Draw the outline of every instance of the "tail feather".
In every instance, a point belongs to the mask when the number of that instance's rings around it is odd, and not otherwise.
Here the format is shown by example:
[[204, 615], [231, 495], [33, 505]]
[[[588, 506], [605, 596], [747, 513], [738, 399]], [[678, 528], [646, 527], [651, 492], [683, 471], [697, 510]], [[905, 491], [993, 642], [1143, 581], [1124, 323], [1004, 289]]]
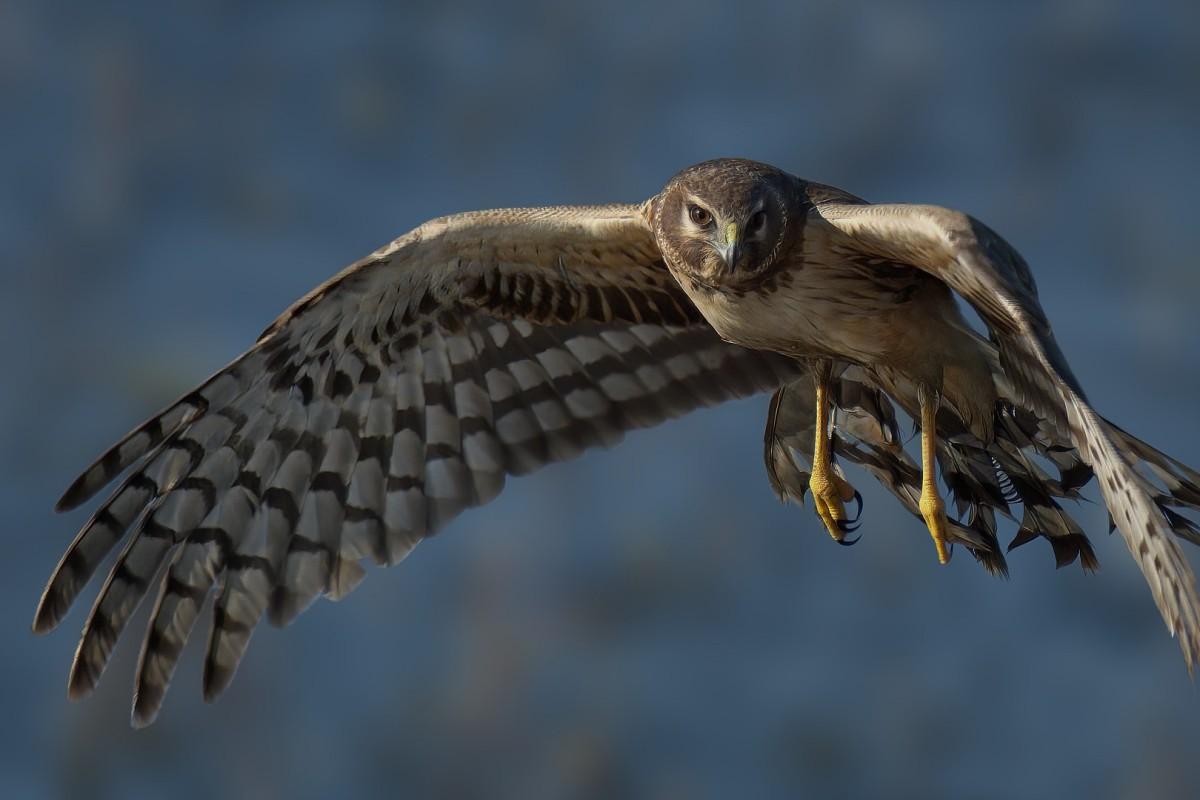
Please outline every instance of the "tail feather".
[[[988, 448], [997, 467], [1007, 477], [1012, 493], [1022, 504], [1023, 512], [1018, 531], [1008, 547], [1009, 552], [1037, 538], [1045, 538], [1051, 546], [1058, 568], [1066, 567], [1078, 560], [1085, 571], [1096, 571], [1100, 566], [1094, 550], [1079, 524], [1054, 498], [1079, 496], [1076, 488], [1064, 486], [1062, 469], [1070, 469], [1078, 460], [1073, 451], [1055, 453], [1057, 459], [1051, 456], [1051, 446], [1042, 438], [1020, 424], [1013, 408], [1001, 404], [996, 413], [995, 440]], [[1059, 479], [1055, 480], [1033, 461], [1029, 454], [1030, 450], [1061, 466]]]
[[[1095, 415], [1081, 398], [1073, 396], [1067, 428], [1040, 420], [1037, 413], [1004, 398], [996, 408], [993, 442], [978, 441], [952, 409], [944, 407], [939, 415], [939, 466], [960, 519], [951, 521], [952, 539], [966, 546], [993, 574], [1007, 574], [1003, 551], [997, 542], [996, 513], [1015, 518], [1018, 524], [1008, 552], [1040, 537], [1048, 541], [1059, 568], [1077, 562], [1088, 572], [1100, 568], [1096, 552], [1080, 525], [1059, 500], [1080, 498], [1079, 489], [1098, 475], [1107, 505], [1117, 512], [1116, 524], [1144, 571], [1170, 627], [1181, 635], [1190, 663], [1200, 659], [1196, 650], [1200, 628], [1190, 567], [1173, 538], [1162, 535], [1165, 531], [1200, 545], [1200, 526], [1182, 512], [1200, 511], [1200, 474]], [[919, 517], [920, 469], [899, 443], [891, 398], [874, 385], [871, 374], [852, 366], [836, 378], [834, 455], [865, 468], [912, 513]], [[764, 458], [772, 490], [781, 500], [802, 504], [810, 476], [815, 414], [812, 379], [805, 377], [779, 389], [772, 398], [764, 442]], [[903, 401], [903, 387], [889, 386], [889, 393], [898, 390]]]
[[[964, 544], [993, 573], [1004, 574], [1006, 567], [996, 537], [995, 513], [1012, 514], [1011, 504], [1019, 502], [1023, 510], [1009, 551], [1039, 537], [1048, 540], [1059, 568], [1078, 561], [1086, 572], [1098, 569], [1096, 553], [1080, 526], [1057, 500], [1080, 499], [1079, 490], [1095, 476], [1111, 518], [1150, 586], [1155, 602], [1173, 636], [1178, 636], [1190, 673], [1200, 661], [1200, 604], [1193, 572], [1176, 539], [1200, 544], [1200, 525], [1185, 512], [1200, 512], [1200, 474], [1095, 414], [1071, 380], [1053, 381], [1053, 397], [1045, 385], [1011, 379], [1023, 366], [1000, 359], [994, 377], [999, 398], [989, 442], [980, 441], [952, 405], [946, 404], [938, 414], [939, 464], [962, 521], [951, 520], [952, 539]], [[834, 454], [865, 467], [914, 514], [918, 513], [920, 473], [907, 453], [890, 441], [892, 399], [913, 417], [917, 398], [903, 376], [878, 374], [853, 367], [840, 374], [835, 400], [848, 399], [835, 415]], [[805, 377], [778, 390], [772, 400], [764, 451], [771, 487], [782, 500], [802, 502], [809, 476], [815, 414], [812, 380]]]
[[[916, 463], [900, 444], [894, 408], [887, 395], [869, 383], [868, 377], [855, 367], [842, 372], [832, 393], [835, 410], [834, 454], [866, 469], [916, 517], [920, 518], [921, 473]], [[814, 389], [811, 378], [803, 378], [779, 389], [773, 396], [764, 441], [764, 459], [772, 488], [781, 500], [802, 503], [810, 475], [815, 431]], [[960, 487], [966, 522], [948, 519], [951, 540], [964, 545], [991, 574], [1007, 576], [1007, 566], [996, 536], [995, 515], [987, 500], [1000, 496], [999, 488], [970, 490], [971, 480], [952, 465], [970, 463], [957, 444], [944, 442], [943, 470], [953, 484]]]

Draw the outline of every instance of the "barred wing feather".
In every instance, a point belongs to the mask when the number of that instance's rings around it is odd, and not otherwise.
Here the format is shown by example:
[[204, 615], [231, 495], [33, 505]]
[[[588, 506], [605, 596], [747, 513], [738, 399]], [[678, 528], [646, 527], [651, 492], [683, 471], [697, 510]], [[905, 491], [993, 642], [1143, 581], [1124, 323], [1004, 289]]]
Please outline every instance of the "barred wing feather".
[[204, 669], [204, 695], [211, 700], [228, 685], [260, 618], [285, 625], [321, 594], [341, 598], [363, 578], [362, 560], [392, 565], [463, 510], [495, 498], [508, 474], [523, 474], [696, 408], [779, 386], [802, 373], [797, 362], [721, 342], [668, 274], [638, 205], [479, 211], [431, 221], [348, 268], [301, 299], [269, 327], [252, 349], [112, 447], [66, 491], [58, 508], [78, 507], [126, 471], [130, 473], [78, 534], [51, 577], [35, 615], [35, 631], [54, 629], [109, 552], [124, 543], [87, 619], [68, 681], [72, 697], [93, 689], [131, 615], [156, 582], [157, 597], [137, 670], [133, 719], [138, 726], [153, 721], [191, 629], [211, 595], [213, 611]]

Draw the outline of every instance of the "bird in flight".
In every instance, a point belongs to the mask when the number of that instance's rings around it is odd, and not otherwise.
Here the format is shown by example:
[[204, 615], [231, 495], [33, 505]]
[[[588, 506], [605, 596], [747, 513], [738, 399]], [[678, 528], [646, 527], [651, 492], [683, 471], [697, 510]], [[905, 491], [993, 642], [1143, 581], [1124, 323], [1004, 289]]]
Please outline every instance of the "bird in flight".
[[[772, 390], [764, 450], [768, 478], [779, 497], [800, 502], [811, 492], [818, 517], [835, 542], [849, 544], [863, 504], [837, 459], [863, 466], [926, 524], [939, 562], [959, 543], [991, 573], [1007, 574], [996, 514], [1020, 520], [1009, 549], [1040, 537], [1048, 540], [1059, 565], [1099, 566], [1087, 537], [1058, 501], [1075, 498], [1094, 475], [1110, 513], [1191, 671], [1200, 657], [1200, 608], [1193, 573], [1175, 537], [1200, 544], [1200, 529], [1179, 511], [1200, 511], [1200, 475], [1095, 413], [1056, 343], [1026, 263], [1000, 236], [964, 213], [927, 205], [875, 204], [754, 161], [722, 158], [683, 169], [658, 194], [641, 204], [511, 209], [456, 214], [427, 222], [339, 273], [287, 308], [248, 351], [111, 447], [69, 487], [56, 508], [71, 510], [128, 472], [71, 543], [45, 588], [32, 625], [38, 633], [55, 628], [108, 553], [124, 542], [87, 618], [68, 679], [71, 697], [93, 690], [128, 620], [149, 590], [158, 593], [136, 671], [133, 724], [153, 722], [189, 633], [211, 595], [212, 612], [203, 671], [203, 695], [213, 700], [229, 683], [259, 620], [286, 625], [321, 594], [340, 599], [361, 581], [364, 561], [391, 566], [464, 509], [495, 498], [506, 480], [702, 406]], [[921, 428], [919, 463], [906, 452], [896, 428], [897, 405]], [[956, 293], [977, 312], [988, 332], [983, 337], [959, 313]], [[951, 500], [951, 514], [935, 480], [939, 466]]]

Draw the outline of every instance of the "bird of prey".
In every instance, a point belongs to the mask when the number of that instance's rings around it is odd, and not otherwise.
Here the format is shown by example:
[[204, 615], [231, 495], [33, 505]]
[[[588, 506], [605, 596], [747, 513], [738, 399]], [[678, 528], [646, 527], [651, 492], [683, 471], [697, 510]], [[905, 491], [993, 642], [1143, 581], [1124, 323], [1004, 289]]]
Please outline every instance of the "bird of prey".
[[[133, 724], [153, 721], [192, 626], [211, 596], [212, 613], [203, 672], [203, 695], [211, 700], [228, 685], [260, 618], [285, 625], [321, 594], [339, 599], [364, 577], [363, 561], [392, 565], [461, 511], [494, 498], [506, 480], [695, 408], [772, 390], [764, 453], [770, 482], [781, 498], [800, 501], [811, 491], [818, 516], [834, 540], [846, 544], [858, 520], [846, 508], [857, 497], [837, 459], [862, 465], [927, 525], [941, 563], [958, 542], [992, 573], [1006, 574], [1004, 551], [997, 539], [997, 512], [1020, 520], [1011, 548], [1042, 536], [1060, 563], [1096, 568], [1096, 556], [1079, 526], [1059, 504], [1096, 475], [1105, 503], [1191, 670], [1200, 657], [1200, 608], [1193, 573], [1174, 537], [1200, 543], [1200, 530], [1179, 511], [1200, 509], [1200, 474], [1133, 437], [1095, 413], [1056, 343], [1026, 262], [995, 233], [963, 213], [927, 205], [878, 205], [756, 162], [724, 158], [687, 168], [641, 204], [491, 210], [432, 219], [334, 276], [287, 309], [244, 354], [118, 442], [71, 484], [57, 508], [75, 508], [125, 472], [129, 473], [71, 543], [44, 591], [32, 627], [40, 633], [54, 628], [113, 547], [125, 541], [85, 623], [68, 682], [72, 697], [93, 689], [123, 629], [145, 594], [156, 586], [157, 598], [137, 666]], [[921, 428], [919, 464], [905, 451], [897, 431], [896, 405]], [[978, 312], [988, 336], [977, 333], [958, 311], [956, 293]], [[955, 512], [949, 515], [935, 478], [939, 465]]]

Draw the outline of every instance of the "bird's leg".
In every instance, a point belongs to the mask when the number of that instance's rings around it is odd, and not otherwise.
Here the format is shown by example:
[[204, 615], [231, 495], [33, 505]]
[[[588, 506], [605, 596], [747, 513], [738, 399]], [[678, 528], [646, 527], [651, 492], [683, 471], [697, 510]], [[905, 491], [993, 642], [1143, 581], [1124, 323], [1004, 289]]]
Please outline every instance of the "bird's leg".
[[936, 481], [936, 447], [937, 441], [936, 418], [940, 400], [937, 392], [922, 386], [919, 390], [921, 421], [922, 466], [922, 484], [919, 507], [934, 543], [939, 563], [944, 564], [948, 563], [950, 556], [947, 547], [947, 534], [948, 528], [944, 503], [938, 492]]
[[840, 544], [851, 544], [858, 539], [846, 540], [845, 534], [854, 530], [857, 518], [848, 521], [844, 503], [852, 499], [858, 500], [858, 509], [861, 513], [861, 497], [855, 489], [835, 472], [831, 463], [832, 451], [829, 412], [829, 393], [832, 380], [832, 363], [823, 360], [817, 362], [814, 377], [816, 389], [816, 403], [815, 444], [809, 487], [812, 493], [816, 510], [832, 538]]

